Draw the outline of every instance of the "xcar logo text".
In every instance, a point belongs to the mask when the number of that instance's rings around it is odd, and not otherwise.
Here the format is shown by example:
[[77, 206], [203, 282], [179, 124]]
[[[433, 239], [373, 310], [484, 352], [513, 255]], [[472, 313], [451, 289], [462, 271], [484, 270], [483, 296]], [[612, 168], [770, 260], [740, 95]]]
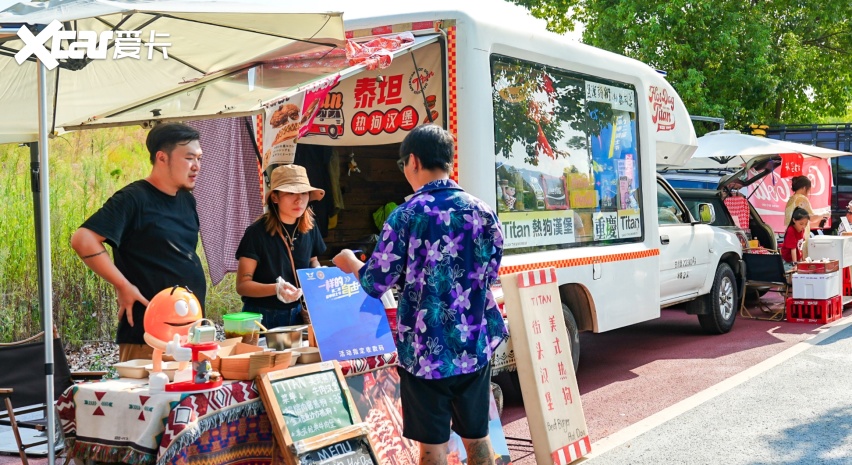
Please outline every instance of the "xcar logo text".
[[[26, 45], [15, 54], [15, 59], [19, 65], [33, 55], [41, 61], [49, 71], [59, 66], [59, 60], [87, 58], [93, 60], [107, 58], [107, 51], [112, 40], [112, 59], [130, 58], [141, 59], [141, 50], [143, 46], [148, 48], [147, 58], [152, 60], [155, 50], [162, 52], [164, 60], [169, 58], [167, 49], [172, 43], [157, 42], [158, 39], [170, 37], [168, 33], [157, 33], [151, 29], [147, 42], [143, 44], [141, 31], [104, 31], [99, 34], [93, 31], [82, 31], [64, 30], [61, 22], [54, 20], [35, 36], [26, 26], [20, 28], [17, 35]], [[48, 40], [52, 40], [50, 50], [45, 45]], [[68, 47], [62, 48], [63, 41], [68, 41]]]

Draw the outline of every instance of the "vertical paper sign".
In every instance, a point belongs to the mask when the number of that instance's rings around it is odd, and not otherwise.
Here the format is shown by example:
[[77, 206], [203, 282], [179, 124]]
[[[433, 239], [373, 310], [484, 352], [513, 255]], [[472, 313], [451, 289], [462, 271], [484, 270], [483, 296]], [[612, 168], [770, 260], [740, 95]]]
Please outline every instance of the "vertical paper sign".
[[781, 155], [781, 167], [780, 176], [783, 178], [790, 178], [802, 175], [803, 173], [804, 156], [800, 153], [785, 153]]
[[594, 237], [595, 241], [618, 239], [618, 216], [617, 212], [595, 212], [593, 218]]
[[642, 232], [641, 230], [640, 215], [638, 210], [620, 210], [618, 213], [618, 237], [622, 238], [641, 237]]
[[263, 142], [264, 147], [262, 169], [266, 170], [270, 165], [289, 164], [293, 163], [295, 157], [296, 143], [301, 125], [302, 109], [305, 93], [300, 93], [266, 109], [264, 121]]
[[514, 346], [515, 358], [537, 464], [556, 464], [563, 465], [574, 461], [590, 452], [591, 447], [573, 366], [554, 267], [502, 276], [505, 303]]

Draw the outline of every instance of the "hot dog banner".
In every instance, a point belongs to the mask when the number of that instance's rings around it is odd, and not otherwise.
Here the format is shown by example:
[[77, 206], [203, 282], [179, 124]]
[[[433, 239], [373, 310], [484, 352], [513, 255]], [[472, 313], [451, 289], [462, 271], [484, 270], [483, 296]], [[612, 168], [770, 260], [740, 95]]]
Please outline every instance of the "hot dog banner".
[[264, 116], [263, 159], [262, 169], [266, 170], [267, 166], [281, 164], [290, 164], [294, 162], [297, 140], [308, 133], [314, 121], [320, 112], [320, 106], [325, 100], [329, 92], [339, 81], [339, 75], [335, 75], [306, 86], [304, 90], [293, 96], [268, 105]]
[[380, 145], [400, 142], [416, 126], [431, 122], [443, 126], [446, 118], [442, 95], [444, 86], [440, 44], [432, 44], [396, 58], [387, 68], [361, 72], [338, 82], [323, 98], [311, 123], [300, 137], [300, 142], [321, 145]]

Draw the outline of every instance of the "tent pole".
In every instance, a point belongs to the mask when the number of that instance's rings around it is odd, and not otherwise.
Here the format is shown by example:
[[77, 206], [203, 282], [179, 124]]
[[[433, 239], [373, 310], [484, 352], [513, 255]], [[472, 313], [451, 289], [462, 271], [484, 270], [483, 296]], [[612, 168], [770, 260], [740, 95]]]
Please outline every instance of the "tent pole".
[[34, 227], [35, 227], [36, 241], [37, 269], [38, 273], [37, 277], [38, 289], [39, 313], [42, 323], [44, 320], [44, 310], [45, 306], [44, 297], [41, 291], [42, 287], [44, 271], [41, 264], [43, 249], [40, 241], [41, 229], [40, 181], [39, 142], [33, 142], [28, 144], [30, 151], [30, 172], [31, 188], [33, 195]]
[[40, 291], [39, 296], [42, 312], [44, 331], [45, 361], [46, 403], [46, 419], [48, 454], [48, 464], [53, 465], [55, 461], [55, 442], [54, 375], [52, 292], [52, 277], [49, 204], [48, 133], [48, 98], [47, 69], [40, 60], [37, 65], [38, 71], [38, 97], [39, 131], [38, 148], [39, 158], [36, 164], [41, 164], [31, 169], [38, 170], [39, 182], [39, 192], [33, 194], [38, 197], [37, 224], [37, 247], [40, 247], [39, 265]]

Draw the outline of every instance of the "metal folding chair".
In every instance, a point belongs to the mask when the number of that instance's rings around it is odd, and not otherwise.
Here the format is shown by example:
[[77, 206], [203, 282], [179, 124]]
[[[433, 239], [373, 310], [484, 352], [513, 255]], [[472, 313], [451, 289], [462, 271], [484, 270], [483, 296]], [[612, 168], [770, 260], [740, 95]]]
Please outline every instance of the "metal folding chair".
[[[743, 253], [743, 260], [746, 266], [746, 288], [742, 295], [740, 310], [740, 315], [745, 318], [773, 321], [782, 321], [786, 315], [786, 300], [791, 291], [790, 274], [785, 271], [782, 257], [777, 253], [765, 254]], [[752, 292], [758, 289], [768, 292], [776, 292], [782, 295], [783, 301], [780, 308], [775, 308], [759, 298], [756, 302], [762, 314], [755, 315], [746, 307], [745, 302], [750, 287]]]
[[[32, 429], [44, 433], [47, 429], [45, 414], [47, 408], [55, 408], [52, 404], [46, 404], [46, 387], [44, 371], [44, 345], [42, 332], [30, 338], [18, 342], [0, 344], [0, 366], [5, 367], [0, 372], [0, 397], [3, 401], [0, 405], [0, 425], [11, 427], [23, 465], [28, 465], [27, 450], [47, 444], [52, 438], [25, 443], [19, 430]], [[54, 362], [54, 403], [67, 387], [73, 384], [74, 380], [95, 379], [102, 377], [104, 372], [71, 373], [67, 361], [61, 339], [57, 337], [53, 340]], [[34, 418], [29, 418], [38, 412], [42, 414]], [[27, 420], [18, 419], [23, 415], [27, 415]]]

